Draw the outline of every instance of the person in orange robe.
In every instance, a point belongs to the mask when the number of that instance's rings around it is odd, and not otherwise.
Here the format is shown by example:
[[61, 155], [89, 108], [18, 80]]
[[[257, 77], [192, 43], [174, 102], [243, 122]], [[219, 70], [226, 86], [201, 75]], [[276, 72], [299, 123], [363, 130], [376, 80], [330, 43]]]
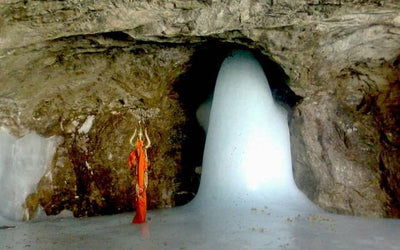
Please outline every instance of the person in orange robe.
[[151, 143], [145, 128], [145, 133], [147, 144], [145, 147], [144, 145], [142, 129], [140, 127], [138, 135], [138, 138], [135, 144], [133, 144], [133, 140], [136, 135], [136, 129], [130, 140], [130, 145], [134, 146], [134, 150], [130, 153], [128, 164], [130, 169], [135, 167], [136, 169], [135, 177], [136, 181], [136, 213], [133, 219], [132, 223], [142, 223], [146, 221], [146, 214], [147, 206], [146, 191], [148, 183], [148, 176], [147, 172], [148, 166], [148, 161], [146, 149], [150, 147]]

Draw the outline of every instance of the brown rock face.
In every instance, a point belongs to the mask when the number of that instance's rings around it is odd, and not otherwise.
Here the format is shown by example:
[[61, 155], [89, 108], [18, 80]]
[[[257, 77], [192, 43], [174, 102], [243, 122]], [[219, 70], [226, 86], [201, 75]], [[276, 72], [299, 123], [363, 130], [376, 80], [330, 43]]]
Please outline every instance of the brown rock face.
[[309, 197], [328, 211], [359, 215], [382, 216], [399, 216], [398, 204], [399, 190], [397, 183], [399, 179], [398, 144], [398, 139], [391, 135], [398, 135], [399, 123], [398, 111], [399, 107], [399, 65], [382, 62], [378, 73], [373, 71], [369, 65], [363, 64], [342, 70], [331, 90], [304, 101], [294, 112], [291, 123], [292, 131], [292, 152], [295, 159], [294, 166], [294, 172], [298, 184]]
[[[290, 80], [273, 83], [279, 89], [286, 84], [304, 100], [293, 109], [290, 123], [294, 172], [297, 185], [316, 203], [328, 211], [365, 216], [400, 217], [400, 132], [400, 86], [399, 66], [400, 44], [400, 5], [397, 0], [369, 1], [350, 0], [346, 1], [285, 0], [280, 1], [235, 0], [219, 1], [116, 1], [112, 0], [92, 1], [17, 1], [8, 0], [0, 2], [0, 126], [7, 127], [14, 135], [21, 136], [33, 130], [44, 136], [58, 135], [64, 138], [55, 155], [51, 172], [52, 179], [44, 176], [38, 185], [37, 192], [28, 197], [27, 206], [33, 211], [39, 202], [48, 214], [56, 214], [64, 209], [71, 209], [76, 216], [104, 214], [133, 209], [133, 178], [125, 163], [130, 150], [129, 137], [141, 118], [147, 127], [154, 146], [149, 151], [150, 160], [150, 207], [174, 206], [175, 196], [185, 179], [182, 174], [188, 168], [182, 160], [185, 142], [189, 136], [187, 125], [193, 122], [177, 86], [182, 84], [182, 79], [193, 66], [196, 52], [207, 49], [211, 43], [240, 45], [257, 51], [278, 63]], [[186, 79], [183, 84], [201, 86], [200, 81]], [[185, 174], [193, 175], [192, 169]]]
[[[28, 197], [28, 205], [33, 200], [37, 200], [48, 214], [56, 214], [65, 209], [70, 209], [77, 216], [113, 213], [120, 211], [132, 210], [134, 198], [133, 173], [127, 168], [127, 158], [132, 149], [128, 141], [140, 119], [148, 129], [153, 146], [149, 151], [150, 162], [149, 208], [174, 206], [173, 196], [177, 186], [175, 179], [180, 166], [182, 135], [178, 134], [185, 122], [185, 118], [172, 84], [183, 71], [191, 53], [190, 49], [163, 46], [139, 45], [122, 43], [115, 47], [115, 39], [105, 36], [65, 38], [35, 46], [34, 52], [28, 54], [25, 49], [15, 50], [12, 60], [3, 60], [2, 95], [2, 114], [10, 114], [1, 121], [1, 125], [11, 127], [16, 135], [28, 130], [34, 130], [44, 136], [61, 135], [65, 140], [58, 148], [49, 174], [40, 181], [37, 190], [38, 195]], [[20, 64], [27, 60], [30, 64]], [[112, 48], [108, 42], [114, 43]]]

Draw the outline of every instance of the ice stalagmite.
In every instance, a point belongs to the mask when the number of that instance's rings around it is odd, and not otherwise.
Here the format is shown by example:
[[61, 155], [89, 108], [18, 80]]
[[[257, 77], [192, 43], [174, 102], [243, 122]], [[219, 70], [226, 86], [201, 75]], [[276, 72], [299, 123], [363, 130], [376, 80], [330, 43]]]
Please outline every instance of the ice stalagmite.
[[293, 180], [291, 163], [289, 129], [287, 123], [287, 111], [274, 103], [267, 79], [261, 66], [249, 51], [236, 51], [225, 60], [221, 67], [216, 84], [208, 126], [208, 130], [203, 161], [203, 172], [197, 202], [214, 206], [236, 204], [265, 203], [273, 204], [287, 202], [293, 204], [297, 202], [304, 204], [304, 195], [297, 189]]

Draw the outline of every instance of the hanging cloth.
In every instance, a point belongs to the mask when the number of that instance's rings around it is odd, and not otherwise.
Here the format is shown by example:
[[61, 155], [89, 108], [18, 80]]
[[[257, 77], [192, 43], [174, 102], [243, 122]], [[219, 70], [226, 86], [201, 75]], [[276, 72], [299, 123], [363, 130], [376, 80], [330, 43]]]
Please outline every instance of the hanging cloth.
[[135, 144], [135, 150], [130, 153], [128, 165], [130, 169], [136, 166], [136, 172], [135, 176], [136, 182], [136, 213], [133, 219], [132, 223], [141, 223], [145, 222], [146, 218], [147, 203], [146, 196], [146, 189], [147, 183], [146, 176], [148, 165], [145, 152], [144, 145], [144, 140], [137, 140]]

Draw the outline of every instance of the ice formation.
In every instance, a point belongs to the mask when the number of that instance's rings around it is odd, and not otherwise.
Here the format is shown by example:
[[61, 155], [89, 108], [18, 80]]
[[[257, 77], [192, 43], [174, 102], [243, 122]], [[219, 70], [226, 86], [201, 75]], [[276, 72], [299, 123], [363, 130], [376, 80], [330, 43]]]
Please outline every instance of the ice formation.
[[[281, 200], [289, 200], [293, 203], [305, 205], [305, 196], [296, 188], [292, 175], [290, 147], [290, 141], [286, 110], [274, 103], [267, 79], [260, 64], [254, 58], [250, 51], [235, 51], [232, 56], [225, 59], [218, 76], [212, 102], [209, 123], [203, 126], [208, 128], [207, 136], [204, 154], [201, 184], [197, 199], [208, 204], [212, 201], [218, 203], [213, 205], [231, 205], [232, 202], [236, 203], [253, 204], [258, 202], [277, 203]], [[203, 112], [209, 104], [209, 100], [198, 109]]]
[[209, 119], [212, 102], [212, 96], [199, 106], [196, 112], [196, 117], [199, 124], [207, 133], [209, 123]]
[[79, 129], [78, 131], [80, 134], [83, 133], [87, 134], [90, 130], [93, 124], [93, 123], [95, 116], [93, 115], [89, 115], [91, 116], [88, 116], [84, 123], [82, 125]]
[[24, 216], [27, 218], [26, 210], [22, 207], [28, 195], [34, 192], [37, 184], [45, 173], [46, 169], [54, 154], [57, 145], [61, 140], [57, 137], [43, 138], [35, 133], [31, 133], [21, 138], [17, 138], [11, 135], [3, 128], [0, 133], [0, 216], [15, 220], [22, 220]]

